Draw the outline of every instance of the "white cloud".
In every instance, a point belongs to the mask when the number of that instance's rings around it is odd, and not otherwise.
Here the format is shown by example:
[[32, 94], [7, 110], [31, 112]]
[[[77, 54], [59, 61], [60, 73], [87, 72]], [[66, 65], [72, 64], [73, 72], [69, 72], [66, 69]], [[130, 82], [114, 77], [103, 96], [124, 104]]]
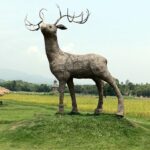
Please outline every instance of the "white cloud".
[[62, 50], [69, 53], [74, 54], [80, 54], [78, 55], [86, 54], [94, 52], [92, 51], [90, 52], [85, 49], [86, 48], [80, 48], [82, 47], [76, 48], [79, 46], [75, 46], [77, 45], [72, 42], [71, 42], [69, 43], [68, 43], [63, 46], [62, 45]]
[[39, 50], [37, 46], [30, 46], [27, 50], [27, 54], [31, 55], [34, 54], [38, 54], [39, 52]]
[[67, 44], [63, 46], [62, 45], [62, 50], [66, 52], [73, 53], [75, 53], [75, 47], [74, 43], [69, 43]]
[[41, 62], [45, 61], [46, 57], [45, 52], [40, 51], [40, 49], [36, 46], [29, 46], [31, 47], [27, 48], [27, 51], [26, 51], [29, 58], [33, 59], [35, 61]]

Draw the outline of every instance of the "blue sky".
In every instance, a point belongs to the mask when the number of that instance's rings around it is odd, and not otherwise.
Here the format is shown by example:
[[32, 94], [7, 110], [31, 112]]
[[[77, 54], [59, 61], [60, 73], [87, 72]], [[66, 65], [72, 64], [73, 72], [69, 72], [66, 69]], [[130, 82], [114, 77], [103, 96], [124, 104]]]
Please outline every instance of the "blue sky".
[[121, 81], [129, 80], [135, 83], [143, 83], [150, 82], [150, 8], [150, 1], [146, 0], [99, 0], [95, 1], [87, 0], [77, 0], [73, 1], [67, 0], [31, 0], [33, 1], [25, 0], [7, 0], [1, 1], [0, 10], [0, 21], [1, 19], [0, 28], [0, 69], [12, 69], [31, 74], [36, 74], [48, 77], [54, 76], [50, 72], [48, 62], [45, 53], [43, 37], [40, 31], [36, 32], [31, 32], [26, 29], [24, 25], [24, 19], [27, 13], [30, 20], [34, 23], [39, 21], [38, 13], [41, 8], [45, 8], [48, 10], [45, 14], [45, 21], [53, 24], [58, 17], [58, 11], [55, 4], [59, 4], [61, 8], [64, 14], [69, 7], [70, 12], [75, 12], [79, 13], [87, 8], [91, 11], [91, 15], [87, 23], [83, 25], [71, 24], [64, 19], [61, 23], [67, 26], [69, 30], [62, 31], [58, 31], [58, 36], [60, 47], [65, 51], [72, 53], [78, 54], [95, 53], [100, 54], [106, 57], [108, 61], [108, 67], [113, 76], [117, 78]]

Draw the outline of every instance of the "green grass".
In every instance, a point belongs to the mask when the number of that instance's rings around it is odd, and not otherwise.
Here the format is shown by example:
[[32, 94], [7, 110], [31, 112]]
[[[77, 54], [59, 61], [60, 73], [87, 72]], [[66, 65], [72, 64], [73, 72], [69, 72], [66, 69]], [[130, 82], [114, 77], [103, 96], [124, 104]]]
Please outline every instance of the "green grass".
[[142, 99], [144, 100], [133, 98], [125, 98], [126, 114], [124, 118], [118, 118], [113, 114], [116, 110], [117, 106], [116, 98], [112, 97], [108, 97], [104, 102], [104, 108], [105, 112], [98, 116], [93, 116], [93, 110], [95, 109], [97, 102], [97, 97], [93, 96], [77, 96], [79, 106], [81, 113], [80, 115], [70, 115], [68, 114], [71, 109], [70, 97], [65, 95], [65, 105], [66, 107], [64, 115], [54, 115], [57, 110], [58, 96], [42, 95], [12, 94], [13, 93], [0, 98], [4, 101], [4, 105], [0, 107], [0, 150], [68, 150], [109, 150], [150, 150], [150, 108], [150, 99]]

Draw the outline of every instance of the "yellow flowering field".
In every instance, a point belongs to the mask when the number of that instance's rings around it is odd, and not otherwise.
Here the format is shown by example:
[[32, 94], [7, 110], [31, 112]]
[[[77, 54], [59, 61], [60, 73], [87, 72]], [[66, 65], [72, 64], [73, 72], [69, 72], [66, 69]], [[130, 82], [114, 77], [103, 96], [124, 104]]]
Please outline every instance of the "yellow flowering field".
[[[1, 100], [8, 100], [24, 102], [33, 103], [46, 104], [50, 106], [57, 106], [58, 104], [58, 95], [51, 95], [45, 94], [31, 93], [33, 94], [27, 93], [10, 93], [10, 94], [0, 97]], [[150, 98], [142, 98], [126, 97], [124, 98], [125, 104], [125, 114], [127, 115], [146, 116], [150, 116]], [[78, 107], [80, 111], [93, 112], [97, 105], [98, 100], [98, 96], [84, 95], [76, 95], [77, 99]], [[106, 98], [104, 98], [104, 112], [107, 113], [112, 113], [116, 112], [117, 108], [117, 98], [115, 97], [109, 97], [109, 96]], [[72, 109], [71, 108], [71, 99], [69, 95], [65, 95], [65, 99], [64, 101], [65, 107]]]

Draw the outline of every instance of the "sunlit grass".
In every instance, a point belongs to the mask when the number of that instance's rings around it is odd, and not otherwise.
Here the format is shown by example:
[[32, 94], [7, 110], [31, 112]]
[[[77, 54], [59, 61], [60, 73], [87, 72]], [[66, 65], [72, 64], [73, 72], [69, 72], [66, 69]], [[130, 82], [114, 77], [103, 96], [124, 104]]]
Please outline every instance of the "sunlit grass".
[[[46, 104], [50, 106], [57, 106], [58, 104], [58, 95], [45, 95], [33, 94], [31, 95], [29, 94], [12, 93], [1, 97], [0, 98], [0, 99], [5, 100], [11, 100], [16, 101], [33, 103]], [[125, 97], [125, 113], [126, 115], [143, 116], [150, 116], [150, 99], [146, 98], [132, 98], [127, 97], [126, 99]], [[79, 110], [82, 111], [93, 112], [97, 105], [98, 99], [98, 97], [96, 96], [84, 95], [77, 95], [77, 101]], [[115, 97], [106, 97], [108, 98], [104, 99], [104, 112], [107, 113], [113, 113], [117, 111], [117, 98]], [[69, 95], [66, 95], [65, 98], [64, 102], [65, 106], [66, 107], [71, 109], [71, 99]]]

